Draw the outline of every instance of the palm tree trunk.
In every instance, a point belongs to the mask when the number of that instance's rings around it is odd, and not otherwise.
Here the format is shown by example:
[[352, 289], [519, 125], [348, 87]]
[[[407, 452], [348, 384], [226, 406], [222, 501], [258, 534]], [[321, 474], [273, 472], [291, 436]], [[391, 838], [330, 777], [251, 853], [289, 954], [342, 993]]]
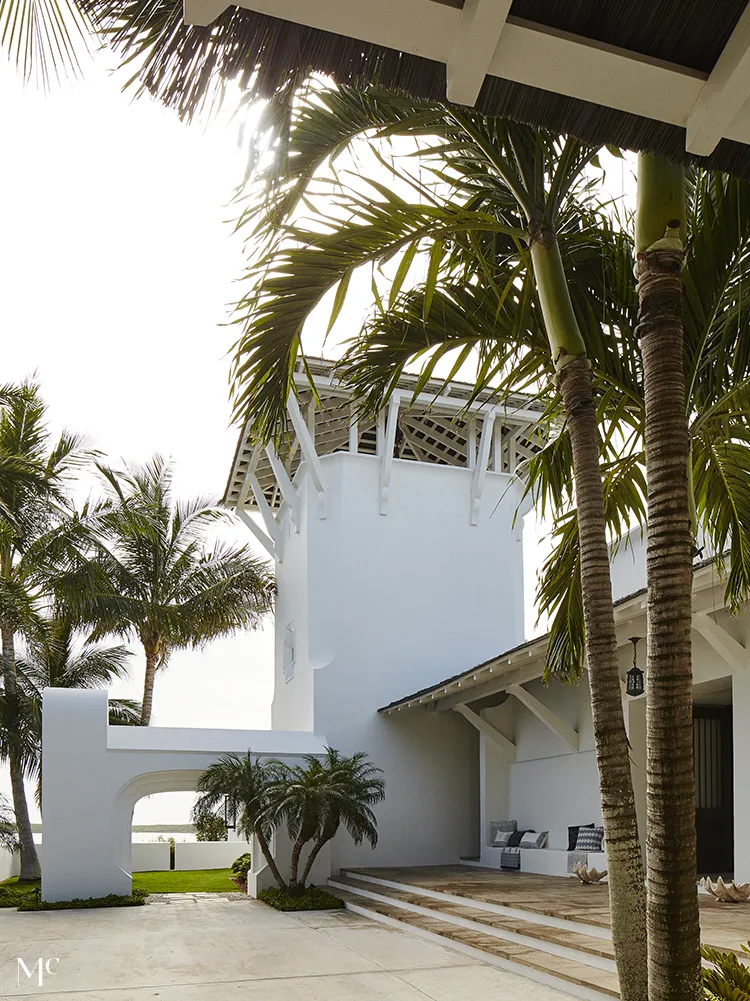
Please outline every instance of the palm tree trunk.
[[623, 1001], [644, 1001], [648, 998], [646, 955], [646, 896], [619, 676], [602, 484], [599, 463], [598, 435], [590, 369], [582, 357], [566, 365], [560, 373], [560, 385], [572, 446], [580, 543], [582, 591], [593, 724], [605, 835], [613, 942]]
[[585, 647], [591, 693], [593, 723], [606, 845], [613, 944], [620, 983], [622, 1001], [648, 1001], [646, 954], [646, 903], [641, 854], [619, 676], [602, 483], [599, 461], [599, 438], [589, 365], [585, 356], [585, 347], [572, 307], [559, 249], [553, 233], [532, 231], [531, 252], [537, 286], [568, 425], [572, 448], [581, 559], [581, 577], [586, 638]]
[[[17, 714], [12, 713], [14, 718], [9, 721], [9, 741], [8, 754], [12, 793], [17, 830], [20, 846], [21, 865], [19, 880], [30, 881], [38, 879], [40, 874], [40, 867], [29, 816], [21, 754], [18, 744], [18, 733], [13, 733], [13, 727], [17, 725]], [[0, 629], [2, 640], [3, 673], [5, 693], [12, 707], [17, 696], [14, 638], [13, 630], [4, 625]]]
[[281, 875], [266, 838], [262, 831], [258, 827], [254, 831], [263, 855], [279, 887], [284, 890], [288, 890], [288, 886]]
[[304, 891], [308, 878], [314, 863], [320, 851], [330, 838], [326, 838], [324, 839], [316, 839], [311, 850], [306, 864], [303, 871], [301, 882], [302, 887]]
[[146, 665], [141, 713], [141, 725], [148, 726], [150, 722], [152, 710], [154, 685], [157, 659], [155, 652], [144, 646], [146, 657]]
[[[647, 572], [648, 582], [647, 731], [647, 794], [648, 956], [650, 1001], [697, 1001], [701, 996], [700, 932], [696, 878], [695, 789], [693, 754], [692, 666], [691, 661], [692, 540], [687, 469], [689, 452], [685, 397], [682, 311], [683, 305], [682, 270], [684, 253], [679, 233], [684, 223], [684, 176], [682, 170], [657, 157], [639, 157], [639, 223], [637, 231], [639, 330], [643, 360], [645, 401], [645, 450], [648, 490]], [[645, 210], [656, 223], [649, 234]]]
[[298, 876], [300, 857], [304, 845], [309, 839], [299, 835], [295, 841], [292, 848], [290, 863], [289, 891], [292, 896], [301, 894], [301, 889], [298, 882]]

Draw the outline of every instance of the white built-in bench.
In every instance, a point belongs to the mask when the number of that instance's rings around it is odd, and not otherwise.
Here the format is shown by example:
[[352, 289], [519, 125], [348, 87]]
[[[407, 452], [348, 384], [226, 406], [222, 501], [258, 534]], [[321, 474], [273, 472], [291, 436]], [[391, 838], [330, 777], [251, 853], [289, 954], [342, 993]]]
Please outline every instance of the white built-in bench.
[[[584, 860], [588, 868], [595, 868], [601, 871], [607, 868], [605, 852], [581, 852], [543, 848], [539, 849], [522, 849], [520, 851], [520, 871], [557, 876], [574, 876], [573, 863]], [[484, 846], [481, 861], [484, 866], [501, 868], [501, 854], [504, 849]]]

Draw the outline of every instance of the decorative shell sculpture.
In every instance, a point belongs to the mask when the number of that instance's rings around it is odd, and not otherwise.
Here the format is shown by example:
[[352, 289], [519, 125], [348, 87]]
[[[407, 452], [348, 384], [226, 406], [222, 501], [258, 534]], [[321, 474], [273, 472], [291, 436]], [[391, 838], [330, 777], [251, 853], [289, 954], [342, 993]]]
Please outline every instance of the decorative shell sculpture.
[[582, 883], [591, 884], [600, 882], [607, 874], [607, 870], [600, 871], [595, 868], [589, 869], [584, 862], [579, 862], [574, 865], [574, 872]]
[[725, 883], [720, 875], [714, 883], [708, 876], [700, 881], [700, 885], [709, 893], [721, 902], [729, 902], [734, 903], [747, 902], [750, 898], [750, 882], [742, 883], [738, 884], [734, 882]]

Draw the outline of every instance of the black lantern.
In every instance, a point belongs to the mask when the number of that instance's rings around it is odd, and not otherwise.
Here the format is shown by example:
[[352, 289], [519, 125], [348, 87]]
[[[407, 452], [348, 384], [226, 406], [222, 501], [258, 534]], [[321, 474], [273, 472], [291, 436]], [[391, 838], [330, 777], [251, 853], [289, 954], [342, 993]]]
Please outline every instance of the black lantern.
[[627, 681], [626, 690], [629, 697], [637, 697], [643, 695], [645, 688], [643, 671], [638, 668], [637, 663], [637, 646], [641, 637], [631, 637], [630, 641], [633, 645], [633, 666], [627, 674]]

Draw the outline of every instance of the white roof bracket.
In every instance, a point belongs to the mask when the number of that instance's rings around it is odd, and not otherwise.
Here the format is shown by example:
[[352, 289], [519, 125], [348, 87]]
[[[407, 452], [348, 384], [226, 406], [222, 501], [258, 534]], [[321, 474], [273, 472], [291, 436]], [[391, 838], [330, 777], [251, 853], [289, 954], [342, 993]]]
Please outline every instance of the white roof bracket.
[[247, 481], [251, 489], [268, 534], [269, 535], [278, 551], [279, 541], [280, 536], [279, 525], [267, 500], [259, 481], [254, 473], [247, 474]]
[[380, 515], [386, 515], [387, 511], [389, 492], [393, 463], [396, 431], [398, 415], [401, 399], [400, 393], [394, 392], [389, 402], [382, 454], [380, 458]]
[[459, 705], [454, 707], [453, 711], [457, 712], [466, 719], [482, 734], [488, 739], [511, 761], [516, 760], [516, 745], [497, 730], [478, 714], [465, 705]]
[[280, 563], [281, 560], [272, 539], [257, 525], [249, 514], [242, 509], [238, 508], [235, 512], [239, 518], [264, 547], [275, 561]]
[[474, 526], [478, 525], [481, 500], [487, 475], [490, 450], [493, 439], [494, 426], [497, 413], [495, 409], [484, 418], [478, 453], [473, 473], [471, 488], [471, 500], [470, 523]]
[[295, 392], [290, 392], [287, 402], [287, 410], [298, 438], [303, 457], [307, 465], [308, 471], [318, 496], [318, 514], [321, 519], [326, 519], [326, 481], [323, 469], [306, 422], [302, 415]]
[[447, 99], [453, 103], [471, 106], [475, 104], [494, 55], [511, 6], [511, 0], [465, 0], [447, 64]]
[[702, 156], [710, 155], [724, 136], [731, 132], [731, 126], [750, 94], [750, 6], [746, 7], [712, 71], [702, 88], [687, 118], [686, 127], [686, 148], [688, 152]]
[[747, 669], [750, 664], [750, 652], [736, 640], [706, 612], [697, 612], [692, 614], [692, 626], [725, 662], [733, 673], [738, 673]]
[[276, 478], [282, 497], [289, 507], [296, 532], [300, 531], [300, 512], [299, 495], [276, 451], [274, 444], [270, 442], [266, 447], [266, 453], [273, 472]]
[[507, 692], [515, 697], [524, 705], [549, 729], [569, 745], [573, 751], [579, 752], [579, 734], [567, 724], [556, 714], [527, 691], [519, 685], [514, 684], [507, 687]]

